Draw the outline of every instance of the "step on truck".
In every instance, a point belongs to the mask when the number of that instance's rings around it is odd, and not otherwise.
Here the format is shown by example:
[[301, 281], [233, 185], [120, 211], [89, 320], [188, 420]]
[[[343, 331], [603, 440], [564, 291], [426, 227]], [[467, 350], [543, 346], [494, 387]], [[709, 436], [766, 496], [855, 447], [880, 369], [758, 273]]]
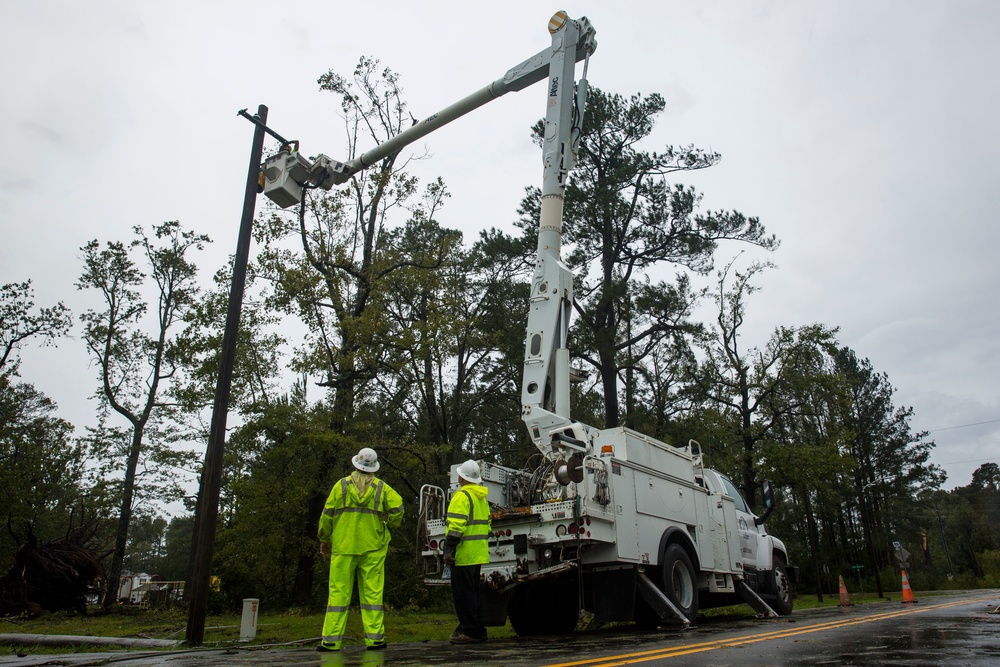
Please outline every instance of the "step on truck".
[[[321, 154], [309, 160], [287, 142], [262, 167], [264, 194], [284, 209], [301, 202], [306, 188], [330, 189], [438, 128], [507, 93], [547, 80], [542, 156], [542, 187], [537, 250], [531, 285], [522, 382], [522, 417], [537, 453], [522, 470], [480, 461], [492, 511], [491, 562], [481, 569], [487, 624], [502, 625], [508, 617], [518, 635], [570, 632], [587, 611], [595, 622], [630, 620], [647, 627], [675, 621], [690, 626], [701, 607], [747, 601], [763, 616], [785, 615], [792, 611], [791, 581], [795, 575], [782, 542], [766, 532], [763, 522], [773, 505], [772, 487], [764, 483], [765, 516], [756, 517], [727, 477], [703, 466], [700, 446], [693, 441], [680, 448], [624, 428], [600, 429], [573, 420], [570, 408], [571, 363], [567, 339], [573, 306], [573, 274], [561, 260], [563, 203], [567, 180], [576, 160], [587, 96], [587, 65], [597, 46], [596, 32], [587, 18], [573, 19], [558, 11], [548, 25], [552, 45], [510, 69], [491, 84], [419, 122], [368, 152], [343, 163]], [[457, 487], [456, 467], [452, 468], [449, 488], [427, 485], [420, 490], [418, 553], [426, 584], [448, 584], [443, 563], [444, 516], [449, 496]], [[576, 81], [575, 69], [583, 61], [583, 75]]]

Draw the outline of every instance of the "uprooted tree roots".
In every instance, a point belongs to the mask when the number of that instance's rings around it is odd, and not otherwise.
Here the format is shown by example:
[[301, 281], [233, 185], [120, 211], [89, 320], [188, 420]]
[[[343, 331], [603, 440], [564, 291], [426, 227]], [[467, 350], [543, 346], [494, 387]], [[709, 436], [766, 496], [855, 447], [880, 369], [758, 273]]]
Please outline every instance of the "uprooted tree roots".
[[73, 610], [85, 615], [87, 596], [98, 592], [97, 584], [105, 578], [105, 571], [94, 552], [84, 544], [89, 536], [82, 531], [77, 531], [64, 538], [60, 538], [39, 546], [34, 535], [29, 534], [27, 541], [18, 549], [14, 565], [0, 581], [0, 615], [16, 615], [21, 614], [36, 615], [42, 611]]

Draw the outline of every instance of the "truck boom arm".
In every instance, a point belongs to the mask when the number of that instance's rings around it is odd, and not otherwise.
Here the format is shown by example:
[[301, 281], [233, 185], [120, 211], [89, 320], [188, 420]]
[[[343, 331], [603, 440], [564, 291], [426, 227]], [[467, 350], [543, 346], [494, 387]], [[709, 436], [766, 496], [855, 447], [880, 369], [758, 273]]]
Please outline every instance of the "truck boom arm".
[[345, 164], [342, 173], [337, 175], [334, 184], [346, 182], [349, 177], [456, 119], [510, 92], [519, 91], [545, 78], [565, 62], [571, 66], [569, 81], [573, 80], [573, 64], [586, 58], [596, 49], [595, 31], [584, 17], [579, 21], [567, 21], [562, 30], [553, 34], [553, 45], [510, 69], [500, 78], [485, 87], [425, 119], [369, 151]]
[[564, 12], [558, 12], [549, 23], [553, 45], [508, 70], [504, 75], [487, 86], [421, 121], [363, 154], [346, 162], [339, 162], [321, 154], [310, 162], [288, 148], [269, 158], [264, 164], [265, 178], [264, 194], [284, 208], [301, 201], [301, 188], [305, 186], [326, 189], [345, 183], [354, 175], [460, 117], [509, 92], [521, 90], [549, 76], [558, 69], [561, 76], [567, 62], [570, 68], [569, 82], [573, 80], [572, 69], [576, 62], [588, 58], [596, 49], [596, 31], [585, 17], [578, 20], [569, 19]]
[[[573, 303], [573, 274], [560, 259], [563, 203], [568, 174], [575, 164], [577, 148], [581, 134], [587, 91], [586, 71], [588, 58], [596, 49], [596, 31], [585, 17], [574, 21], [560, 10], [549, 22], [552, 45], [507, 71], [500, 79], [425, 119], [360, 156], [343, 163], [321, 154], [310, 162], [288, 145], [264, 163], [264, 193], [282, 208], [302, 202], [303, 187], [330, 189], [433, 131], [511, 91], [518, 91], [548, 77], [548, 94], [543, 139], [543, 172], [537, 254], [531, 286], [522, 389], [522, 416], [534, 445], [552, 462], [575, 453], [587, 453], [590, 449], [588, 429], [570, 419], [569, 390], [570, 371], [567, 338]], [[583, 77], [575, 83], [575, 65], [584, 59]]]
[[[572, 452], [588, 453], [590, 447], [586, 429], [570, 418], [570, 371], [567, 341], [573, 301], [573, 274], [561, 260], [563, 203], [568, 173], [575, 164], [577, 147], [581, 135], [587, 88], [585, 63], [583, 76], [574, 93], [572, 86], [576, 64], [555, 47], [558, 35], [554, 35], [553, 60], [549, 74], [549, 99], [545, 121], [543, 149], [543, 180], [535, 267], [531, 285], [522, 384], [522, 416], [532, 441], [542, 454], [554, 462], [560, 458], [569, 458]], [[565, 40], [573, 40], [574, 34], [568, 31]]]

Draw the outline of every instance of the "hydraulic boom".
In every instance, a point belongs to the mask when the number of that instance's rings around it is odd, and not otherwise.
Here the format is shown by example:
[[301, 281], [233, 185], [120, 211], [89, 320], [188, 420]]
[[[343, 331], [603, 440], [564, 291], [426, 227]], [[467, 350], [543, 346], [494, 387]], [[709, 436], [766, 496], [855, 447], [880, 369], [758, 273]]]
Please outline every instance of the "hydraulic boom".
[[[507, 71], [500, 79], [425, 119], [360, 156], [342, 163], [321, 154], [310, 161], [288, 144], [264, 163], [264, 193], [282, 208], [301, 203], [304, 188], [330, 189], [433, 131], [508, 92], [520, 90], [546, 78], [548, 82], [543, 151], [543, 174], [536, 264], [532, 281], [522, 389], [522, 417], [537, 448], [553, 462], [590, 451], [586, 428], [570, 420], [568, 333], [573, 301], [573, 275], [560, 259], [563, 204], [568, 175], [574, 165], [581, 133], [587, 93], [586, 71], [589, 57], [596, 49], [595, 29], [585, 17], [574, 21], [560, 10], [549, 22], [552, 45]], [[575, 65], [584, 60], [583, 77], [575, 82]]]

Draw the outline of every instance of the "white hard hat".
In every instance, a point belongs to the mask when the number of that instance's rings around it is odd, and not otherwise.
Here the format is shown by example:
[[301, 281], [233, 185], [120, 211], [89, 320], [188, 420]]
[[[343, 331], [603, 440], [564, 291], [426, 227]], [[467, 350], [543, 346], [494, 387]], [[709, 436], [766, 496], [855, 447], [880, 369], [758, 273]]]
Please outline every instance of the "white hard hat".
[[367, 447], [361, 449], [358, 453], [352, 460], [353, 465], [359, 470], [363, 472], [373, 473], [379, 470], [380, 466], [376, 452], [372, 449]]
[[472, 483], [478, 484], [482, 482], [480, 468], [477, 462], [470, 459], [461, 464], [458, 468], [458, 476]]

